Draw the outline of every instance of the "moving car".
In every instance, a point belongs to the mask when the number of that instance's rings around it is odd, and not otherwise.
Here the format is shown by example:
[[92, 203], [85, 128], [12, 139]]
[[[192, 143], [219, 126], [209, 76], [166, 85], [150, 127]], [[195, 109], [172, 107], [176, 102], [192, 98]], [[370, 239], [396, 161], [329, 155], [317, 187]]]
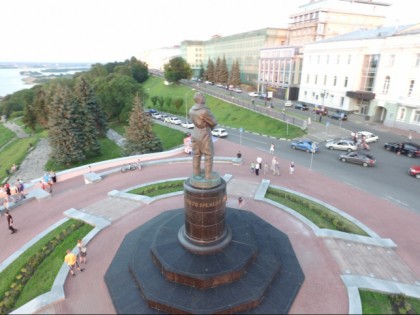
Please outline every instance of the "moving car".
[[416, 165], [418, 166], [411, 166], [408, 171], [409, 175], [416, 177], [418, 179], [420, 179], [420, 165]]
[[248, 95], [252, 97], [257, 97], [260, 95], [256, 92], [249, 92]]
[[314, 111], [315, 114], [320, 115], [326, 116], [328, 114], [328, 110], [324, 107], [315, 107], [313, 111]]
[[237, 93], [241, 93], [242, 91], [242, 90], [238, 88], [234, 88], [233, 91]]
[[286, 101], [284, 105], [286, 107], [292, 107], [293, 105], [292, 101]]
[[182, 121], [177, 117], [169, 117], [168, 121], [170, 121], [168, 122], [176, 125], [181, 125], [182, 123]]
[[309, 110], [309, 106], [305, 104], [301, 103], [295, 103], [294, 108], [300, 110]]
[[411, 158], [420, 156], [420, 145], [412, 142], [404, 142], [400, 143], [394, 142], [388, 142], [384, 144], [384, 148], [388, 151], [397, 152], [395, 153], [406, 155], [406, 156]]
[[332, 119], [341, 120], [339, 119], [343, 120], [347, 120], [348, 118], [347, 114], [346, 114], [343, 112], [335, 112], [327, 116], [330, 117]]
[[347, 162], [356, 164], [361, 165], [364, 167], [368, 167], [368, 166], [372, 167], [376, 165], [376, 160], [372, 155], [364, 153], [358, 152], [348, 152], [339, 155], [339, 160], [343, 162]]
[[159, 119], [165, 122], [167, 122], [167, 119], [169, 116], [165, 114], [160, 114], [160, 118]]
[[149, 109], [145, 110], [146, 115], [150, 115], [149, 116], [153, 114], [153, 113], [157, 113], [158, 112], [154, 109]]
[[160, 114], [156, 112], [157, 113], [152, 113], [151, 116], [152, 118], [157, 119], [161, 119], [161, 114]]
[[225, 129], [221, 128], [216, 128], [211, 131], [212, 135], [218, 137], [222, 138], [223, 137], [227, 137], [228, 135], [227, 131]]
[[380, 138], [376, 135], [370, 132], [366, 131], [360, 131], [356, 133], [356, 136], [361, 139], [364, 135], [365, 137], [365, 139], [366, 143], [377, 142], [379, 139]]
[[181, 126], [185, 128], [190, 129], [194, 128], [194, 124], [192, 122], [188, 121], [185, 121], [181, 123]]
[[296, 140], [291, 142], [291, 148], [295, 150], [297, 149], [300, 150], [310, 153], [311, 153], [313, 149], [315, 154], [317, 152], [319, 151], [319, 147], [317, 143], [310, 140], [304, 140]]
[[349, 152], [356, 151], [357, 149], [357, 145], [350, 139], [331, 139], [333, 140], [329, 140], [325, 143], [325, 147], [328, 149], [333, 150], [341, 150]]

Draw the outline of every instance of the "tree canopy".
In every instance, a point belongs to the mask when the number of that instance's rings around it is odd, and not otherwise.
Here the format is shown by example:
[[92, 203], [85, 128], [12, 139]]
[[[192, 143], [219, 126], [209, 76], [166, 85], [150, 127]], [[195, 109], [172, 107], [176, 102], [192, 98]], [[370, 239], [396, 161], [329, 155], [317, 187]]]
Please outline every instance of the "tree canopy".
[[177, 83], [182, 79], [190, 79], [192, 75], [192, 71], [188, 63], [181, 57], [176, 57], [171, 59], [168, 63], [164, 65], [164, 77], [168, 82]]

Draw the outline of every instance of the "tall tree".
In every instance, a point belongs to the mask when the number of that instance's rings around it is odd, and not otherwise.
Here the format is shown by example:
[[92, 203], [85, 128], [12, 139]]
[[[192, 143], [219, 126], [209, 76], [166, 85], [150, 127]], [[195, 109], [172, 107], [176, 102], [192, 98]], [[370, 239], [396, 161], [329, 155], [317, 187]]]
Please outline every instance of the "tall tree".
[[219, 56], [216, 60], [215, 71], [214, 81], [211, 81], [215, 83], [220, 83], [221, 67], [221, 60]]
[[239, 63], [237, 59], [232, 65], [229, 78], [229, 85], [238, 86], [241, 84], [240, 76], [240, 72]]
[[51, 109], [49, 121], [49, 140], [52, 151], [52, 158], [58, 162], [69, 166], [72, 163], [82, 161], [85, 157], [83, 150], [83, 135], [81, 130], [79, 117], [77, 117], [77, 107], [78, 105], [70, 90], [66, 87], [58, 87], [51, 104]]
[[129, 65], [132, 78], [135, 80], [139, 83], [143, 83], [147, 80], [149, 76], [148, 67], [146, 63], [136, 59], [135, 57], [131, 57]]
[[229, 74], [227, 65], [225, 56], [223, 56], [223, 58], [221, 62], [219, 77], [219, 83], [226, 85], [228, 81]]
[[165, 79], [169, 82], [177, 83], [182, 79], [190, 79], [192, 75], [192, 71], [189, 64], [186, 61], [186, 60], [181, 57], [176, 57], [171, 59], [168, 63], [164, 65], [164, 75]]
[[129, 126], [125, 130], [126, 140], [125, 144], [124, 149], [127, 155], [143, 154], [147, 153], [158, 152], [162, 151], [162, 144], [160, 140], [153, 131], [152, 126], [152, 122], [150, 116], [146, 115], [143, 108], [141, 99], [138, 94], [134, 98], [131, 112], [129, 120]]
[[209, 81], [214, 82], [215, 78], [215, 67], [213, 62], [209, 57], [207, 67], [205, 75], [205, 79]]

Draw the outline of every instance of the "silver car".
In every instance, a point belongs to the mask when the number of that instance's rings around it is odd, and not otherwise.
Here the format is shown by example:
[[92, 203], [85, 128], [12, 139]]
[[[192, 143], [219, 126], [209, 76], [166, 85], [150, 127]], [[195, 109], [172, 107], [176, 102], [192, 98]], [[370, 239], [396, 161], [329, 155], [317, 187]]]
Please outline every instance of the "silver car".
[[328, 149], [333, 150], [340, 150], [349, 152], [358, 150], [357, 149], [357, 145], [352, 141], [354, 140], [346, 139], [331, 139], [333, 140], [329, 140], [325, 143], [325, 147]]

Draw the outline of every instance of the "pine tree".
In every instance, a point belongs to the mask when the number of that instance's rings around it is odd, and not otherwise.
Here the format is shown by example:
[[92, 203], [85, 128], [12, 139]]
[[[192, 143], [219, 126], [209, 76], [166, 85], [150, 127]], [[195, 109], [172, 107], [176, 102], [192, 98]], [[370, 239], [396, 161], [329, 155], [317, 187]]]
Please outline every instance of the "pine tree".
[[237, 59], [232, 65], [232, 66], [229, 77], [229, 85], [238, 86], [241, 84], [240, 76], [240, 72], [239, 63]]
[[215, 69], [213, 61], [209, 58], [207, 66], [207, 68], [205, 76], [206, 80], [213, 82], [214, 82], [215, 76]]
[[221, 60], [219, 56], [216, 61], [215, 71], [213, 72], [215, 72], [214, 81], [211, 82], [220, 83], [221, 69]]
[[83, 150], [83, 135], [80, 126], [79, 118], [77, 116], [77, 103], [75, 99], [68, 88], [57, 87], [55, 95], [51, 104], [51, 109], [49, 119], [49, 140], [52, 151], [52, 158], [58, 162], [69, 166], [72, 163], [82, 161], [85, 157]]
[[226, 85], [228, 81], [229, 74], [227, 65], [226, 60], [224, 55], [223, 58], [221, 62], [220, 72], [219, 77], [219, 83]]
[[126, 129], [126, 140], [124, 150], [127, 155], [142, 154], [162, 151], [162, 144], [160, 140], [154, 133], [152, 129], [152, 122], [150, 116], [146, 115], [143, 110], [141, 98], [137, 94], [134, 99], [132, 109], [130, 115], [129, 121], [129, 125]]
[[99, 143], [98, 138], [99, 133], [96, 127], [95, 118], [92, 113], [94, 105], [94, 101], [92, 98], [92, 94], [89, 86], [86, 80], [82, 77], [76, 84], [75, 89], [75, 95], [78, 105], [76, 110], [77, 116], [83, 136], [83, 149], [85, 153], [91, 152], [96, 155], [100, 155], [100, 147]]

